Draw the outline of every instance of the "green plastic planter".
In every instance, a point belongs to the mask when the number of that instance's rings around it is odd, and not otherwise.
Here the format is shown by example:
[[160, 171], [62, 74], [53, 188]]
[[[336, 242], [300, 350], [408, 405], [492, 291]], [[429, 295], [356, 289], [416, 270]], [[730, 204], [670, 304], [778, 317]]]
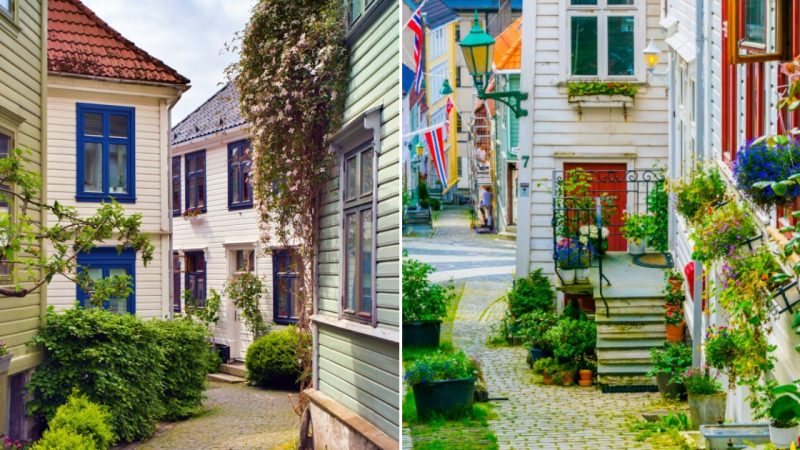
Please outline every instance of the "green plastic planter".
[[438, 416], [450, 418], [457, 418], [469, 413], [474, 402], [475, 378], [454, 380], [445, 380], [420, 383], [413, 385], [413, 389], [418, 417], [422, 420]]
[[402, 339], [404, 347], [430, 347], [434, 348], [439, 346], [439, 338], [440, 334], [441, 320], [432, 320], [434, 321], [403, 322], [403, 334]]

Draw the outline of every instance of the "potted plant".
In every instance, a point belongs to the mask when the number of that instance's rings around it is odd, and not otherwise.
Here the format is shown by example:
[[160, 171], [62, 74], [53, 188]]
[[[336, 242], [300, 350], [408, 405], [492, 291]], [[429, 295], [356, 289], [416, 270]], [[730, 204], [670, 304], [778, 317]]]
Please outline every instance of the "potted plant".
[[594, 321], [562, 316], [555, 325], [545, 333], [545, 340], [553, 350], [553, 354], [557, 359], [559, 363], [566, 363], [576, 361], [581, 357], [586, 356], [593, 356], [596, 345], [596, 325]]
[[552, 375], [553, 383], [557, 385], [564, 386], [570, 386], [574, 384], [574, 377], [576, 370], [576, 365], [570, 361], [565, 363], [558, 364], [553, 368], [554, 372]]
[[677, 201], [676, 210], [692, 226], [706, 214], [711, 206], [724, 202], [726, 198], [726, 185], [717, 167], [698, 165], [688, 177], [669, 184], [669, 190], [676, 194]]
[[418, 417], [423, 420], [435, 416], [442, 416], [450, 418], [456, 418], [468, 413], [473, 406], [477, 366], [464, 352], [451, 353], [435, 352], [417, 359], [406, 373], [405, 378], [413, 389]]
[[407, 257], [403, 259], [402, 274], [403, 304], [402, 308], [403, 322], [403, 347], [438, 347], [441, 322], [441, 318], [445, 316], [448, 304], [453, 294], [452, 286], [432, 283], [428, 277], [435, 270], [432, 266]]
[[624, 216], [624, 224], [621, 229], [623, 236], [628, 240], [628, 253], [632, 255], [643, 255], [646, 251], [648, 236], [653, 232], [653, 216], [650, 214], [629, 214], [625, 211]]
[[537, 360], [533, 364], [532, 369], [533, 373], [537, 374], [542, 376], [542, 383], [546, 385], [553, 385], [553, 375], [557, 369], [558, 365], [555, 360], [551, 357], [546, 357]]
[[683, 309], [679, 307], [675, 308], [666, 307], [665, 312], [665, 328], [667, 341], [672, 343], [679, 342], [683, 340], [685, 326], [684, 313]]
[[[676, 297], [680, 294], [680, 302], [673, 302], [676, 304], [683, 302], [683, 287], [684, 277], [682, 273], [675, 269], [669, 269], [665, 271], [666, 286], [665, 291], [668, 297], [672, 294]], [[667, 298], [667, 303], [670, 304], [670, 298]]]
[[202, 209], [199, 207], [190, 207], [185, 210], [182, 214], [183, 219], [192, 222], [198, 221], [202, 213]]
[[588, 387], [592, 386], [593, 382], [593, 375], [596, 370], [596, 359], [593, 357], [584, 356], [579, 359], [578, 366], [579, 372], [579, 377], [578, 384], [583, 387]]
[[693, 368], [686, 371], [680, 378], [686, 388], [689, 403], [691, 422], [694, 430], [698, 430], [700, 425], [711, 424], [715, 425], [724, 422], [725, 416], [726, 399], [727, 395], [722, 389], [721, 383], [706, 370]]
[[770, 380], [765, 383], [752, 386], [749, 399], [754, 419], [758, 420], [765, 418], [769, 420], [769, 431], [770, 441], [776, 448], [789, 448], [792, 443], [797, 444], [800, 433], [800, 390], [793, 384], [778, 386], [776, 381]]
[[523, 315], [519, 320], [524, 338], [527, 344], [529, 351], [529, 364], [533, 364], [538, 360], [547, 356], [552, 356], [552, 350], [545, 338], [547, 331], [557, 323], [558, 319], [555, 313], [548, 311], [543, 311], [539, 310]]
[[787, 182], [789, 178], [800, 171], [800, 142], [796, 140], [788, 140], [784, 143], [771, 145], [764, 141], [751, 143], [745, 146], [737, 152], [737, 158], [733, 165], [733, 172], [738, 188], [747, 195], [753, 204], [765, 210], [773, 206], [783, 206], [791, 204], [792, 200], [800, 195], [800, 185], [791, 181]]
[[746, 240], [757, 234], [757, 228], [749, 213], [738, 202], [732, 201], [717, 208], [713, 208], [709, 214], [704, 215], [702, 219], [698, 220], [691, 234], [691, 238], [695, 245], [692, 257], [697, 260], [708, 262], [716, 261], [723, 257], [727, 257], [733, 255], [736, 248], [740, 246]]
[[590, 266], [592, 252], [590, 246], [583, 244], [580, 240], [576, 240], [568, 238], [563, 238], [556, 244], [556, 257], [559, 268], [565, 270], [583, 270]]
[[592, 253], [596, 255], [604, 255], [608, 249], [609, 228], [603, 227], [601, 231], [596, 225], [592, 224], [593, 225], [584, 225], [579, 228], [579, 240], [583, 245], [588, 246], [592, 249]]
[[691, 366], [692, 358], [692, 352], [690, 347], [680, 341], [676, 343], [666, 343], [661, 347], [655, 347], [651, 349], [650, 356], [653, 365], [652, 369], [648, 372], [648, 376], [655, 376], [659, 391], [664, 398], [671, 399], [685, 399], [686, 395], [686, 389], [681, 381], [680, 376]]
[[8, 372], [11, 360], [13, 358], [13, 354], [9, 352], [9, 351], [6, 345], [3, 341], [0, 341], [0, 374], [6, 373]]

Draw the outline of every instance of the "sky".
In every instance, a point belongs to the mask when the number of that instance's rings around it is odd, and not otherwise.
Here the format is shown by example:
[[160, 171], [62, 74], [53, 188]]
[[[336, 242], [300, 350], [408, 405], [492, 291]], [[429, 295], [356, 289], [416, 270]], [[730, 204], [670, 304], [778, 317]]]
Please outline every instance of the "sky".
[[84, 4], [94, 11], [98, 16], [132, 42], [191, 80], [191, 87], [172, 110], [172, 124], [176, 124], [221, 88], [225, 80], [224, 70], [237, 56], [225, 50], [225, 44], [233, 40], [235, 33], [242, 30], [248, 21], [250, 10], [257, 0], [228, 0], [221, 2], [217, 0], [83, 0]]

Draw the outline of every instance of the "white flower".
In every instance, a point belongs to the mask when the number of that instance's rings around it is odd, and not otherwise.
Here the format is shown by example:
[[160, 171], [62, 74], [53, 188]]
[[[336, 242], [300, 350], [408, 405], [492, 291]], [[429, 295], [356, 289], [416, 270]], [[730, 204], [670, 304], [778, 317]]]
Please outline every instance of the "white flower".
[[584, 245], [588, 244], [588, 238], [584, 235], [579, 238], [579, 242]]

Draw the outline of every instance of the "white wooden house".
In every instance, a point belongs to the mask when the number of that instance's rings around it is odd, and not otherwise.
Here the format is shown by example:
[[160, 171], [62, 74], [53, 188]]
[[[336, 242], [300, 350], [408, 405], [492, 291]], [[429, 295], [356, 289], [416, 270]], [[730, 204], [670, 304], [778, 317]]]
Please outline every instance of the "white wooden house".
[[[169, 148], [170, 110], [189, 87], [187, 79], [125, 38], [98, 17], [79, 0], [50, 0], [48, 4], [47, 160], [46, 187], [48, 202], [74, 206], [87, 215], [92, 214], [101, 203], [114, 199], [123, 205], [127, 213], [142, 213], [142, 232], [149, 235], [155, 248], [154, 259], [146, 268], [131, 252], [116, 253], [113, 242], [105, 243], [91, 252], [79, 255], [78, 261], [94, 278], [124, 273], [132, 276], [134, 291], [128, 299], [113, 299], [107, 307], [116, 312], [134, 313], [143, 317], [163, 317], [170, 314], [171, 231], [169, 218], [165, 213], [169, 208]], [[67, 278], [56, 277], [47, 290], [48, 303], [59, 308], [71, 308], [77, 300], [83, 304], [88, 296]]]

